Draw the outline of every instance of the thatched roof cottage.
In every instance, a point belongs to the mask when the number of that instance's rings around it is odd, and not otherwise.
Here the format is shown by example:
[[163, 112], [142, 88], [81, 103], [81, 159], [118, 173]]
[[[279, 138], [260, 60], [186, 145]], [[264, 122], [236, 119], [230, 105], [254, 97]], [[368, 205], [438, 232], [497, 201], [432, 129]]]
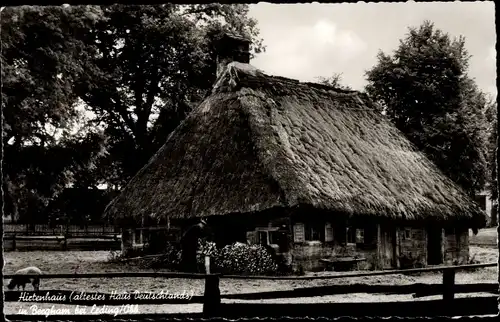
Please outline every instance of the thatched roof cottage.
[[468, 256], [468, 228], [482, 228], [485, 224], [485, 215], [469, 197], [406, 139], [404, 135], [380, 113], [380, 108], [363, 93], [336, 89], [327, 86], [267, 75], [248, 64], [248, 41], [235, 37], [226, 37], [219, 64], [218, 77], [211, 93], [173, 132], [162, 147], [107, 207], [105, 214], [116, 218], [122, 227], [167, 223], [179, 226], [193, 218], [208, 217], [218, 236], [228, 242], [236, 240], [270, 244], [294, 266], [310, 270], [321, 267], [320, 259], [343, 254], [357, 255], [367, 259], [368, 265], [381, 268], [434, 264], [453, 261], [464, 262]]

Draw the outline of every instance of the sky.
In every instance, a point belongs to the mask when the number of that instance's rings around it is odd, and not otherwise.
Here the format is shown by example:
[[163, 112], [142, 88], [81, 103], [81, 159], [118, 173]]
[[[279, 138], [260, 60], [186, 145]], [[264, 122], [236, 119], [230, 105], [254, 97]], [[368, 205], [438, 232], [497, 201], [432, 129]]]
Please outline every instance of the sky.
[[342, 83], [360, 91], [366, 85], [365, 71], [372, 68], [377, 62], [377, 53], [381, 50], [385, 53], [391, 54], [399, 46], [399, 40], [405, 38], [409, 27], [419, 27], [425, 19], [432, 21], [436, 27], [454, 37], [465, 36], [467, 51], [472, 55], [469, 68], [469, 75], [475, 79], [480, 89], [496, 97], [496, 53], [495, 8], [493, 2], [454, 2], [402, 3], [286, 4], [272, 4], [261, 2], [250, 6], [249, 15], [257, 20], [260, 33], [267, 47], [265, 53], [259, 54], [250, 63], [268, 74], [292, 78], [304, 81], [316, 81], [319, 76], [328, 77], [336, 73], [342, 73]]

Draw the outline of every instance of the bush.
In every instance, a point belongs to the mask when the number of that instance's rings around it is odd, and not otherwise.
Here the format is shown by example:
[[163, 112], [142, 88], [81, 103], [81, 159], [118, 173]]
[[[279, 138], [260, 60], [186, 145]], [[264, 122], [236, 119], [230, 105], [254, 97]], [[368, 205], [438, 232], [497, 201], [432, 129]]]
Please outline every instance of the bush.
[[203, 240], [200, 240], [197, 256], [198, 267], [202, 273], [205, 269], [205, 255], [211, 256], [211, 271], [226, 274], [260, 275], [275, 274], [278, 272], [278, 265], [273, 259], [271, 254], [263, 247], [259, 245], [251, 245], [243, 244], [238, 242], [231, 245], [226, 246], [221, 249], [217, 249], [215, 243]]
[[[200, 240], [198, 246], [197, 259], [198, 268], [200, 272], [205, 272], [205, 256], [208, 255], [211, 259], [211, 271], [226, 274], [259, 275], [274, 275], [278, 273], [278, 265], [269, 252], [263, 247], [259, 245], [249, 245], [238, 243], [226, 246], [221, 249], [217, 249], [215, 243], [204, 240]], [[168, 243], [162, 256], [156, 258], [144, 260], [142, 266], [150, 268], [167, 268], [173, 270], [179, 270], [182, 256], [182, 252], [177, 244]]]
[[214, 270], [221, 273], [226, 274], [259, 275], [267, 275], [276, 274], [278, 271], [278, 266], [270, 253], [265, 248], [260, 245], [248, 245], [240, 243], [236, 243], [231, 245], [226, 246], [219, 250], [214, 258]]

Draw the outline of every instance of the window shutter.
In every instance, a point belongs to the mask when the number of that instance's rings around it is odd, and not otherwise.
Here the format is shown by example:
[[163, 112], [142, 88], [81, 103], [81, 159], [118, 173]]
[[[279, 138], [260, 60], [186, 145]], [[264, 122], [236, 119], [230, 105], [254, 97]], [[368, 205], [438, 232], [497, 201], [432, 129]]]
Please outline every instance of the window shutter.
[[360, 244], [364, 243], [364, 230], [362, 229], [356, 229], [356, 243]]
[[325, 226], [325, 242], [329, 242], [333, 241], [333, 228], [331, 224], [332, 223], [326, 223]]
[[298, 223], [294, 225], [294, 242], [299, 242], [297, 243], [303, 242], [305, 241], [304, 230], [304, 224], [300, 223]]
[[257, 231], [248, 231], [246, 234], [247, 243], [252, 244], [258, 244], [258, 236]]

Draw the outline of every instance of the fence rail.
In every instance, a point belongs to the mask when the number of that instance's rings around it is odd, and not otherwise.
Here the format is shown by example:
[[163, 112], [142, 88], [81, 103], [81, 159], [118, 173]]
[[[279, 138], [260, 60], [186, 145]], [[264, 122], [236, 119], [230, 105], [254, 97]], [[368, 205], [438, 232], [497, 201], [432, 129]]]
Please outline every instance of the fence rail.
[[334, 275], [314, 276], [252, 276], [230, 275], [224, 275], [223, 278], [234, 279], [255, 279], [278, 280], [304, 280], [327, 279], [358, 277], [375, 276], [399, 274], [411, 274], [429, 272], [437, 272], [451, 269], [455, 271], [460, 270], [468, 270], [480, 268], [492, 267], [496, 267], [498, 263], [485, 263], [483, 264], [475, 264], [451, 266], [443, 266], [420, 268], [397, 270], [389, 270], [370, 272]]
[[[48, 225], [12, 224], [4, 224], [4, 234], [3, 239], [10, 242], [8, 246], [4, 245], [4, 250], [16, 250], [19, 248], [50, 248], [59, 247], [63, 250], [67, 250], [73, 248], [79, 249], [91, 247], [103, 247], [103, 244], [96, 244], [97, 241], [104, 241], [108, 247], [118, 248], [121, 237], [119, 229], [114, 226], [100, 225], [81, 226], [73, 225], [59, 225], [52, 227]], [[71, 243], [70, 247], [67, 243]], [[85, 240], [82, 243], [81, 239]]]
[[[82, 293], [60, 290], [29, 292], [10, 291], [5, 292], [5, 302], [19, 301], [21, 296], [39, 295], [30, 302], [89, 305], [96, 303], [90, 299], [101, 296], [100, 304], [112, 305], [133, 304], [180, 304], [203, 303], [203, 317], [233, 317], [304, 316], [366, 316], [424, 316], [482, 315], [498, 313], [497, 296], [454, 299], [456, 293], [485, 293], [498, 294], [498, 284], [490, 283], [455, 285], [455, 271], [498, 266], [497, 263], [437, 267], [416, 269], [322, 276], [312, 276], [317, 279], [326, 279], [424, 272], [443, 271], [443, 284], [377, 285], [356, 284], [348, 285], [337, 285], [307, 288], [300, 288], [292, 290], [241, 294], [220, 294], [219, 282], [221, 278], [236, 278], [218, 274], [200, 274], [169, 272], [137, 272], [70, 274], [46, 274], [39, 276], [44, 279], [145, 277], [166, 278], [188, 278], [205, 279], [204, 296], [193, 296], [189, 300], [165, 297], [151, 298], [146, 295], [138, 295], [128, 299], [117, 299], [106, 293], [82, 292], [86, 295], [68, 302], [70, 296]], [[312, 304], [263, 304], [241, 303], [222, 303], [221, 300], [248, 300], [278, 298], [300, 298], [350, 293], [368, 293], [409, 294], [414, 293], [413, 297], [421, 297], [433, 295], [443, 295], [443, 300], [372, 303], [334, 303]], [[66, 299], [61, 299], [59, 303], [42, 297], [47, 293], [66, 295]], [[266, 276], [251, 276], [252, 279], [270, 279]], [[13, 278], [14, 274], [6, 274], [3, 278]], [[285, 279], [300, 279], [300, 277], [288, 277]], [[239, 278], [248, 279], [248, 277], [240, 276]], [[276, 276], [274, 279], [283, 279]], [[36, 275], [25, 275], [28, 277]]]
[[93, 234], [108, 234], [119, 233], [119, 228], [115, 226], [107, 225], [88, 225], [84, 226], [78, 225], [57, 225], [51, 226], [47, 224], [4, 224], [3, 226], [5, 234], [28, 235], [49, 235], [62, 234], [66, 232], [74, 234], [92, 235]]

